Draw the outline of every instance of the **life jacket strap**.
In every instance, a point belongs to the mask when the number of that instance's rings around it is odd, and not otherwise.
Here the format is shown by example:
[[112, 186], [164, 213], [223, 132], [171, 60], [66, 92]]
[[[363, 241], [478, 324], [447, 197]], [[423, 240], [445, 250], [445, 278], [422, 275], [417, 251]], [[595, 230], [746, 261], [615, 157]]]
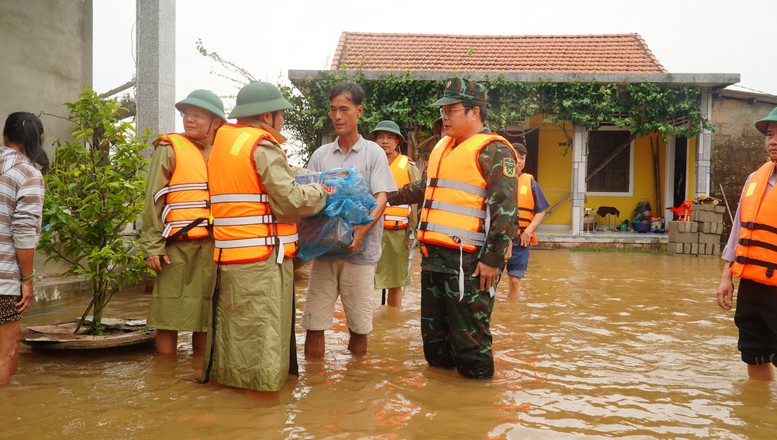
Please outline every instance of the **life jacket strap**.
[[433, 187], [448, 188], [462, 191], [485, 198], [488, 196], [487, 191], [483, 188], [454, 180], [438, 178], [429, 178], [427, 181], [427, 187]]
[[[188, 232], [195, 227], [201, 226], [207, 228], [209, 236], [213, 234], [208, 226], [209, 224], [208, 218], [198, 218], [192, 221], [184, 220], [167, 223], [161, 235], [166, 238], [166, 245], [175, 240], [181, 239], [188, 240]], [[173, 228], [181, 228], [171, 236], [169, 235]]]
[[216, 226], [237, 226], [248, 225], [271, 224], [277, 223], [277, 220], [274, 215], [268, 214], [266, 215], [238, 217], [232, 217], [214, 218], [213, 225]]
[[166, 219], [170, 212], [177, 209], [186, 209], [209, 208], [209, 202], [204, 200], [203, 201], [177, 202], [166, 204], [162, 212], [161, 217], [163, 220]]
[[758, 240], [754, 240], [749, 238], [740, 238], [738, 243], [744, 246], [753, 247], [758, 247], [766, 249], [777, 252], [777, 245], [770, 243]]
[[420, 222], [418, 228], [420, 230], [440, 233], [450, 236], [453, 241], [458, 243], [471, 244], [477, 246], [481, 246], [485, 244], [486, 234], [482, 232], [473, 232], [458, 228], [446, 226], [429, 222]]
[[469, 208], [449, 203], [431, 200], [425, 200], [422, 205], [425, 209], [435, 209], [471, 217], [478, 218], [482, 220], [486, 218], [486, 211], [481, 209]]
[[156, 203], [160, 197], [166, 194], [174, 192], [187, 191], [204, 190], [208, 190], [208, 182], [202, 183], [190, 183], [180, 184], [168, 185], [158, 191], [154, 196], [154, 202]]
[[269, 199], [267, 194], [221, 194], [217, 195], [211, 195], [211, 204], [222, 203], [236, 203], [243, 202], [264, 203], [268, 203]]
[[772, 262], [765, 261], [751, 258], [743, 256], [737, 256], [735, 260], [738, 263], [745, 265], [750, 265], [761, 266], [766, 268], [766, 277], [770, 278], [774, 275], [774, 270], [777, 269], [777, 264]]
[[741, 224], [741, 227], [752, 230], [761, 230], [777, 234], [777, 227], [772, 226], [764, 224], [753, 222], [745, 222]]
[[215, 240], [215, 247], [223, 249], [227, 249], [262, 246], [274, 246], [292, 243], [298, 241], [298, 233], [286, 236], [275, 236], [254, 238], [230, 240]]

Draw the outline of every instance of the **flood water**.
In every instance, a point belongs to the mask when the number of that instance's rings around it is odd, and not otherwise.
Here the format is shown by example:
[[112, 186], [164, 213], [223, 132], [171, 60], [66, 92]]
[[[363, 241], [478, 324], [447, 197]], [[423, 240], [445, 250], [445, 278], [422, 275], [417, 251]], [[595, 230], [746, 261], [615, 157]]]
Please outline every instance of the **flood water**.
[[[346, 352], [347, 332], [341, 311], [335, 329], [327, 334], [327, 355], [323, 361], [309, 363], [300, 357], [301, 375], [290, 379], [283, 391], [265, 397], [214, 384], [200, 385], [191, 380], [200, 377], [202, 359], [192, 359], [189, 336], [181, 337], [178, 357], [159, 357], [150, 349], [92, 354], [45, 354], [22, 347], [20, 370], [8, 387], [0, 388], [1, 438], [25, 439], [96, 438], [125, 439], [444, 439], [674, 438], [777, 439], [777, 384], [749, 381], [737, 350], [733, 313], [719, 310], [714, 299], [722, 265], [718, 257], [692, 257], [618, 253], [600, 253], [533, 250], [523, 296], [518, 302], [505, 299], [506, 283], [502, 284], [494, 309], [492, 324], [496, 362], [496, 377], [482, 381], [464, 379], [453, 371], [429, 368], [423, 358], [419, 328], [419, 275], [414, 276], [401, 312], [393, 313], [378, 305], [367, 357], [355, 360]], [[25, 326], [73, 319], [81, 314], [89, 298], [37, 306], [23, 320]], [[124, 291], [109, 307], [113, 316], [144, 316], [149, 294]], [[299, 311], [307, 282], [304, 271], [297, 279]], [[298, 351], [302, 357], [303, 330], [297, 326]]]

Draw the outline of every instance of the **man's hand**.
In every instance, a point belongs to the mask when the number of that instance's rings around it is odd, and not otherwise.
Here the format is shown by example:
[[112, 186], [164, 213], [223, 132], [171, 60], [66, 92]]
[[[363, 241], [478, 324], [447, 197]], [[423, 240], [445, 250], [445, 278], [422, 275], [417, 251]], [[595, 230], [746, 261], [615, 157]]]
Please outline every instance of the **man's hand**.
[[733, 302], [733, 294], [734, 288], [732, 278], [722, 278], [719, 286], [717, 290], [717, 302], [719, 306], [723, 309], [727, 311], [731, 310]]
[[33, 296], [33, 279], [29, 279], [21, 282], [21, 293], [22, 297], [20, 301], [14, 305], [20, 314], [24, 314], [28, 310], [31, 305]]
[[716, 293], [717, 299], [717, 303], [722, 309], [727, 311], [731, 310], [733, 303], [733, 293], [734, 289], [731, 268], [731, 263], [727, 262], [724, 266], [721, 277], [720, 283]]
[[527, 231], [523, 231], [520, 235], [520, 243], [521, 247], [526, 247], [530, 245], [531, 241], [531, 234], [526, 232]]
[[504, 256], [504, 261], [507, 262], [511, 258], [512, 254], [513, 245], [513, 241], [511, 240], [509, 243], [509, 244]]
[[497, 277], [498, 273], [498, 268], [487, 265], [479, 261], [476, 270], [472, 275], [474, 277], [480, 277], [480, 291], [482, 292], [489, 291], [494, 283]]
[[148, 268], [153, 270], [158, 273], [162, 273], [162, 262], [169, 265], [170, 261], [166, 255], [162, 256], [154, 255], [155, 256], [150, 256], [145, 259]]
[[364, 238], [369, 230], [371, 225], [367, 224], [368, 225], [355, 225], [353, 228], [353, 234], [354, 238], [351, 244], [347, 247], [345, 249], [352, 252], [356, 252], [361, 250], [362, 243]]

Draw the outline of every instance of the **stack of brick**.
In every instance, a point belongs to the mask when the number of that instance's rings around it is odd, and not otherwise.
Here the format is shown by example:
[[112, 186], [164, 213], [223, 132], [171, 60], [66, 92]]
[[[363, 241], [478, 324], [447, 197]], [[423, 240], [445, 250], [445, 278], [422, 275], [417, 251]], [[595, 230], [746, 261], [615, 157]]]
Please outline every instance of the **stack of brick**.
[[717, 205], [693, 204], [690, 221], [673, 221], [669, 223], [668, 252], [675, 254], [700, 255], [720, 255], [721, 251], [720, 241], [723, 230], [723, 219], [725, 212], [725, 207]]

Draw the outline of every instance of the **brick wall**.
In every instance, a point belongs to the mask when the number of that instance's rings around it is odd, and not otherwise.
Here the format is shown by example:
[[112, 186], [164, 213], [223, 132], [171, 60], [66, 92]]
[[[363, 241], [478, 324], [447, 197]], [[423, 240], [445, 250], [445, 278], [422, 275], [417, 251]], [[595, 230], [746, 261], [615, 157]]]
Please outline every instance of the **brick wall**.
[[721, 251], [720, 239], [724, 228], [723, 221], [726, 210], [724, 206], [718, 205], [693, 204], [690, 221], [673, 221], [669, 223], [668, 231], [669, 237], [667, 249], [670, 254], [709, 255], [720, 255]]

